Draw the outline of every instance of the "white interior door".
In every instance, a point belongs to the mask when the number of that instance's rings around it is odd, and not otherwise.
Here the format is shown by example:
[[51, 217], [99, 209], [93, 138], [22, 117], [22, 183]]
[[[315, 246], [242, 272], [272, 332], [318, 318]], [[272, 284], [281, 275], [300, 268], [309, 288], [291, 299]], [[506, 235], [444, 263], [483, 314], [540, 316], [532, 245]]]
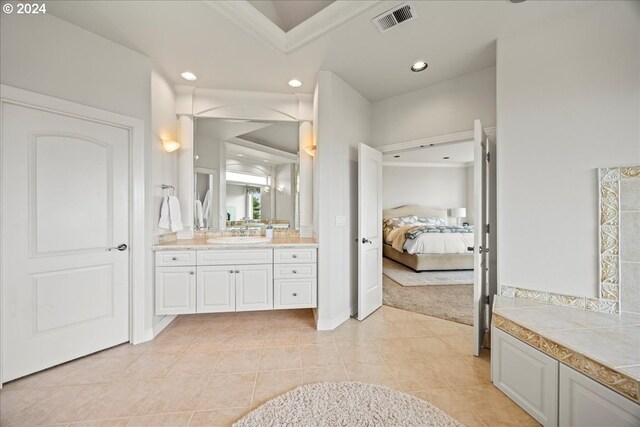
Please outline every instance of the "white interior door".
[[483, 345], [485, 333], [488, 328], [487, 316], [487, 297], [488, 293], [487, 282], [488, 275], [486, 226], [487, 218], [487, 162], [488, 144], [487, 137], [479, 120], [474, 120], [474, 212], [475, 220], [474, 243], [474, 337], [473, 349], [474, 353], [477, 357]]
[[127, 247], [129, 240], [129, 131], [121, 128], [26, 106], [4, 104], [2, 112], [2, 216], [3, 289], [2, 316], [3, 382], [23, 376], [129, 340], [129, 258]]
[[362, 320], [379, 308], [382, 304], [382, 174], [382, 153], [364, 144], [360, 144], [359, 148], [358, 177], [358, 310], [358, 320]]

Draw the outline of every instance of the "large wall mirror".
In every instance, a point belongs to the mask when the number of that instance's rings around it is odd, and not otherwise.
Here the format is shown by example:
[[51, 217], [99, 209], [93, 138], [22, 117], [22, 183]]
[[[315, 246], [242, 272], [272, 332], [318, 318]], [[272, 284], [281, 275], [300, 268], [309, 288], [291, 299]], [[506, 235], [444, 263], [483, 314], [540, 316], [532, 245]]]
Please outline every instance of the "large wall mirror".
[[238, 229], [258, 230], [270, 226], [283, 229], [298, 229], [300, 220], [299, 173], [299, 123], [199, 117], [195, 119], [194, 140], [194, 227], [201, 230]]

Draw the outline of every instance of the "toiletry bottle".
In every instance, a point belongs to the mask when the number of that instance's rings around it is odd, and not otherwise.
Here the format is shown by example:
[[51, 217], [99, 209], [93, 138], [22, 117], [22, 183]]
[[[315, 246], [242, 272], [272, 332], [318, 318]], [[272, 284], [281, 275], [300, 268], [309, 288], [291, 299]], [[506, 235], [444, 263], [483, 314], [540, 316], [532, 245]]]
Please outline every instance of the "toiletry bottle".
[[266, 238], [270, 239], [274, 239], [273, 238], [274, 231], [270, 220], [265, 230], [266, 236]]

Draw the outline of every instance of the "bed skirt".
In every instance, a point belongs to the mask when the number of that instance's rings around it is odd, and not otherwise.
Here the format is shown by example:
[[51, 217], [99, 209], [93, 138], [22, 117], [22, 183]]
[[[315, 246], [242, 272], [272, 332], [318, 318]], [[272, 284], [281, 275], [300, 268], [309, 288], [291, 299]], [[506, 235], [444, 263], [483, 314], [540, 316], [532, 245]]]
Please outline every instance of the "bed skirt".
[[416, 271], [441, 270], [470, 270], [474, 269], [474, 255], [471, 251], [467, 254], [409, 254], [406, 252], [400, 253], [388, 244], [383, 244], [383, 255], [404, 265]]

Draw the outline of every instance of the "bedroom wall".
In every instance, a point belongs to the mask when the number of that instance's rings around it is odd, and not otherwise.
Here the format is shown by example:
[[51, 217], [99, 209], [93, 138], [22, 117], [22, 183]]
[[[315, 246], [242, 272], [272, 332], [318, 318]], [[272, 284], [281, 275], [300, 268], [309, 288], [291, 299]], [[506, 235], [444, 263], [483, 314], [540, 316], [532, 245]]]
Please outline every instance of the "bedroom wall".
[[496, 68], [492, 67], [478, 72], [472, 73], [418, 90], [386, 99], [372, 104], [372, 146], [378, 146], [473, 130], [473, 119], [481, 119], [485, 127], [496, 126]]
[[[383, 209], [395, 208], [403, 205], [412, 204], [448, 209], [456, 207], [467, 207], [467, 168], [410, 167], [383, 166]], [[450, 219], [450, 224], [455, 224], [455, 219]]]
[[640, 164], [640, 2], [595, 2], [593, 6], [498, 40], [497, 55], [498, 124], [497, 128], [498, 208], [498, 283], [554, 292], [596, 297], [598, 285], [598, 214], [597, 167]]
[[[318, 329], [332, 329], [348, 319], [357, 309], [357, 245], [354, 241], [357, 236], [357, 163], [359, 143], [370, 141], [370, 102], [332, 72], [319, 71], [314, 106], [314, 129], [317, 147], [314, 168], [314, 205], [314, 220], [319, 242], [318, 324]], [[345, 218], [345, 225], [336, 225], [337, 219]]]

